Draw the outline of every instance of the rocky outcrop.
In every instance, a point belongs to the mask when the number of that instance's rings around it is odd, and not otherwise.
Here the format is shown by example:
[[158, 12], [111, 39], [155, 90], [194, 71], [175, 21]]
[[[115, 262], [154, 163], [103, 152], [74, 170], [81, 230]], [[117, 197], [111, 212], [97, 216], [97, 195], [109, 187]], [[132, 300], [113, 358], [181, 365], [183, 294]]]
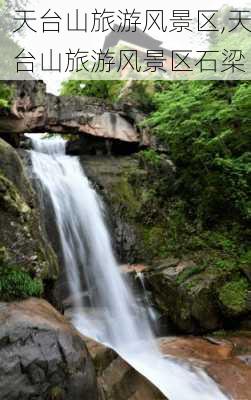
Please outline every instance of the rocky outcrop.
[[165, 356], [170, 356], [183, 363], [190, 363], [190, 365], [204, 369], [207, 373], [210, 376], [218, 383], [225, 393], [235, 400], [251, 400], [250, 386], [251, 374], [251, 338], [242, 334], [239, 336], [233, 336], [229, 335], [224, 338], [210, 337], [203, 338], [195, 337], [175, 337], [163, 338], [159, 340], [160, 347]]
[[[27, 178], [22, 161], [16, 151], [8, 144], [4, 141], [0, 139], [0, 229], [1, 233], [0, 242], [0, 277], [4, 268], [9, 267], [13, 268], [12, 272], [19, 270], [25, 271], [32, 277], [40, 278], [43, 281], [48, 283], [56, 278], [58, 273], [58, 265], [56, 256], [46, 238], [43, 231], [40, 221], [40, 212], [31, 186]], [[1, 285], [7, 283], [1, 280]]]
[[[77, 134], [85, 136], [85, 144], [89, 152], [88, 147], [93, 147], [94, 138], [97, 138], [97, 143], [106, 141], [111, 149], [113, 141], [115, 147], [120, 145], [121, 142], [134, 145], [141, 146], [149, 145], [149, 138], [145, 135], [141, 135], [136, 128], [136, 122], [127, 117], [119, 108], [115, 109], [102, 100], [80, 96], [56, 96], [46, 93], [46, 87], [42, 81], [25, 81], [12, 84], [14, 90], [14, 99], [10, 112], [0, 111], [0, 134], [11, 133], [21, 134], [28, 132], [39, 133], [43, 132], [67, 134]], [[69, 147], [69, 153], [76, 153], [76, 143], [73, 148]], [[84, 146], [79, 146], [79, 153], [85, 152]]]
[[[141, 164], [137, 155], [132, 156], [114, 157], [97, 156], [99, 157], [83, 156], [80, 159], [86, 174], [102, 197], [107, 205], [107, 223], [110, 225], [115, 249], [121, 262], [126, 263], [144, 262], [149, 263], [154, 255], [152, 248], [154, 244], [153, 242], [150, 247], [148, 242], [151, 232], [147, 225], [148, 220], [152, 218], [152, 214], [156, 212], [151, 201], [152, 192], [154, 188], [154, 184], [149, 188], [144, 183], [149, 174], [148, 170]], [[166, 158], [163, 164], [165, 164], [164, 171], [166, 181], [170, 182], [170, 188], [173, 184], [174, 176], [174, 168], [172, 163]], [[153, 234], [158, 233], [158, 229], [153, 229]], [[155, 251], [159, 251], [156, 245]], [[156, 234], [156, 241], [159, 237]], [[163, 236], [162, 231], [159, 235]]]
[[124, 155], [136, 152], [139, 148], [147, 145], [147, 143], [141, 143], [141, 138], [139, 133], [133, 126], [133, 125], [120, 115], [114, 112], [103, 112], [105, 113], [93, 117], [89, 124], [80, 128], [86, 135], [80, 135], [78, 139], [69, 141], [66, 148], [66, 153], [72, 155], [89, 154], [93, 155], [102, 154], [120, 154]]
[[219, 329], [224, 326], [234, 328], [243, 320], [250, 319], [250, 311], [251, 311], [249, 299], [250, 291], [248, 282], [244, 276], [230, 274], [226, 271], [220, 271], [212, 267], [201, 271], [194, 261], [170, 258], [145, 272], [145, 276], [151, 289], [154, 300], [163, 314], [172, 321], [179, 330], [190, 333], [197, 332], [205, 332]]
[[0, 396], [2, 400], [31, 400], [35, 399], [62, 400], [98, 400], [96, 378], [94, 368], [83, 339], [71, 325], [51, 306], [43, 300], [31, 299], [20, 303], [0, 303], [0, 356], [1, 360], [0, 373]]
[[98, 382], [102, 400], [166, 400], [165, 396], [145, 378], [121, 358], [112, 350], [90, 339], [85, 338], [87, 347], [91, 355], [95, 365], [98, 377]]

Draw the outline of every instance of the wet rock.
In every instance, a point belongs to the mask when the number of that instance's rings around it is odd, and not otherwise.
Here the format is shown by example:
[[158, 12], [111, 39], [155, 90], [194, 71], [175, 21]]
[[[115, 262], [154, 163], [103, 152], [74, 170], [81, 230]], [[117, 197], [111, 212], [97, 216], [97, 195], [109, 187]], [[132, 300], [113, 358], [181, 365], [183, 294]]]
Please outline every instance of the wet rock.
[[222, 320], [219, 308], [215, 299], [216, 285], [216, 276], [205, 273], [193, 280], [193, 272], [196, 267], [193, 261], [180, 261], [173, 259], [163, 263], [157, 268], [146, 273], [146, 277], [152, 289], [152, 294], [155, 301], [162, 313], [166, 316], [170, 318], [177, 328], [184, 332], [192, 333], [217, 329], [222, 326]]
[[137, 252], [136, 239], [137, 235], [136, 228], [124, 214], [123, 206], [119, 198], [124, 195], [121, 190], [121, 185], [123, 182], [126, 171], [133, 166], [137, 167], [138, 163], [136, 159], [132, 157], [109, 157], [101, 156], [97, 157], [83, 156], [80, 159], [86, 174], [102, 197], [107, 206], [106, 211], [106, 219], [107, 223], [110, 228], [113, 238], [113, 242], [116, 253], [121, 261], [133, 262], [135, 253]]
[[234, 329], [240, 326], [241, 321], [247, 320], [250, 313], [250, 304], [249, 297], [248, 282], [245, 277], [238, 274], [230, 274], [213, 267], [209, 268], [202, 268], [192, 260], [180, 260], [171, 258], [161, 262], [145, 272], [145, 278], [148, 282], [154, 300], [163, 316], [169, 318], [174, 324], [179, 331], [189, 333], [201, 333], [219, 329], [223, 327]]
[[218, 383], [225, 393], [235, 400], [243, 399], [247, 400], [251, 399], [250, 385], [251, 373], [251, 367], [249, 362], [251, 351], [251, 338], [246, 336], [233, 336], [229, 335], [224, 340], [213, 337], [204, 338], [196, 337], [181, 337], [163, 338], [159, 340], [160, 347], [164, 355], [174, 357], [178, 360], [202, 368]]
[[148, 267], [142, 264], [125, 264], [121, 266], [122, 273], [124, 273], [128, 275], [132, 274], [133, 276], [137, 276], [138, 273], [142, 273], [147, 271]]
[[31, 400], [35, 399], [62, 400], [94, 400], [98, 399], [96, 379], [93, 365], [82, 338], [72, 326], [51, 306], [43, 300], [32, 299], [19, 303], [0, 303], [0, 355], [1, 359], [0, 374], [0, 386], [1, 400]]
[[112, 350], [90, 339], [86, 338], [86, 343], [95, 365], [98, 376], [98, 382], [100, 390], [101, 400], [163, 400], [167, 398], [162, 394], [145, 378], [122, 359]]
[[120, 358], [116, 358], [108, 367], [103, 373], [99, 379], [99, 383], [101, 386], [105, 395], [105, 400], [130, 400], [134, 399], [141, 400], [163, 400], [167, 398], [159, 392], [157, 388], [156, 388], [129, 365], [125, 361]]

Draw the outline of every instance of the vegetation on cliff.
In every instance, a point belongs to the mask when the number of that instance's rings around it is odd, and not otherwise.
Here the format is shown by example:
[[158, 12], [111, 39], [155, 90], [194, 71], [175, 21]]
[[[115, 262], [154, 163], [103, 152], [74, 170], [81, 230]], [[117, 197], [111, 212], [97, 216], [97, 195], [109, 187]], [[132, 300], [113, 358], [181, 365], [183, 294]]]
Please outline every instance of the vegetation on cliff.
[[40, 213], [36, 206], [37, 205], [34, 193], [25, 173], [24, 165], [16, 150], [0, 138], [0, 229], [1, 233], [0, 240], [0, 300], [8, 300], [42, 295], [43, 291], [43, 287], [48, 285], [56, 279], [58, 272], [58, 266], [57, 259], [53, 251], [44, 234], [40, 219]]
[[0, 82], [0, 110], [3, 109], [9, 109], [11, 104], [12, 96], [13, 98], [13, 93], [11, 87], [6, 84], [2, 82]]
[[40, 297], [43, 293], [43, 281], [39, 278], [34, 278], [26, 271], [20, 269], [20, 266], [12, 266], [0, 265], [0, 296], [1, 300], [9, 300], [26, 298], [31, 297]]
[[[188, 312], [191, 316], [191, 303], [194, 295], [210, 278], [213, 282], [210, 294], [211, 300], [207, 299], [204, 304], [218, 303], [224, 318], [234, 318], [249, 313], [248, 294], [251, 288], [250, 282], [251, 264], [250, 254], [251, 186], [251, 138], [250, 129], [251, 85], [246, 82], [171, 82], [164, 84], [161, 93], [156, 93], [154, 97], [155, 110], [146, 120], [145, 124], [167, 149], [170, 157], [176, 167], [176, 180], [171, 192], [169, 187], [165, 182], [165, 177], [158, 168], [160, 162], [159, 155], [151, 150], [143, 153], [143, 159], [155, 175], [156, 184], [151, 206], [155, 208], [161, 216], [159, 220], [159, 257], [171, 256], [192, 259], [195, 264], [177, 275], [176, 285], [187, 292]], [[149, 225], [150, 239], [148, 243], [153, 239], [152, 233], [156, 223], [153, 219]], [[153, 194], [153, 175], [147, 184]], [[203, 303], [203, 295], [199, 300]]]
[[[153, 149], [141, 151], [137, 156], [138, 164], [133, 163], [125, 169], [117, 183], [113, 184], [109, 194], [109, 202], [121, 220], [126, 221], [133, 229], [137, 250], [130, 261], [147, 263], [157, 268], [167, 259], [167, 264], [174, 258], [179, 261], [190, 260], [186, 268], [181, 270], [172, 281], [172, 299], [177, 298], [175, 306], [167, 295], [170, 287], [160, 285], [161, 279], [156, 281], [160, 289], [164, 307], [170, 314], [176, 313], [180, 318], [179, 326], [185, 330], [194, 331], [196, 317], [201, 330], [205, 318], [204, 313], [207, 308], [212, 310], [203, 329], [213, 329], [219, 327], [225, 321], [230, 324], [249, 313], [248, 294], [251, 288], [250, 282], [251, 262], [249, 249], [251, 232], [249, 225], [251, 216], [250, 189], [251, 172], [250, 133], [250, 102], [251, 86], [246, 82], [200, 82], [195, 81], [158, 83], [158, 91], [154, 93], [152, 111], [143, 124], [165, 149], [165, 154]], [[157, 293], [156, 284], [153, 290]]]
[[177, 166], [177, 190], [180, 196], [186, 201], [187, 209], [193, 213], [193, 218], [198, 219], [203, 223], [208, 224], [216, 223], [218, 219], [229, 217], [233, 219], [241, 219], [244, 223], [250, 221], [251, 215], [250, 189], [251, 173], [251, 154], [250, 150], [251, 140], [250, 128], [251, 120], [250, 114], [251, 102], [251, 87], [248, 83], [218, 82], [195, 82], [185, 82], [169, 83], [165, 85], [161, 93], [157, 93], [154, 98], [156, 110], [147, 120], [147, 124], [151, 129], [168, 147], [170, 151], [170, 156]]

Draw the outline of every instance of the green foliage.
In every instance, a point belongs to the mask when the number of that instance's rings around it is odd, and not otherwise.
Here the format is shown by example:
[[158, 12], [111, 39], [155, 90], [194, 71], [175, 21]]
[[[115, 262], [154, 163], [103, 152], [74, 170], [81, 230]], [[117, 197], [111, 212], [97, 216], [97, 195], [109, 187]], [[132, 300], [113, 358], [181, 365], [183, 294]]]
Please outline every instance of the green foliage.
[[12, 95], [12, 90], [7, 84], [1, 83], [0, 84], [0, 110], [3, 109], [9, 109], [10, 105], [11, 105]]
[[251, 270], [251, 250], [248, 250], [248, 251], [242, 254], [240, 260], [241, 264], [245, 266], [248, 266]]
[[71, 80], [63, 82], [61, 91], [61, 95], [67, 96], [70, 95], [86, 96], [107, 99], [111, 101], [115, 100], [119, 93], [124, 83], [123, 81], [115, 80]]
[[25, 298], [33, 296], [38, 297], [42, 296], [43, 290], [43, 284], [41, 279], [36, 278], [32, 278], [28, 272], [24, 271], [17, 266], [0, 266], [0, 298], [4, 300], [8, 300]]
[[147, 149], [140, 152], [139, 154], [140, 162], [141, 160], [145, 167], [146, 166], [150, 164], [150, 166], [158, 167], [160, 165], [161, 161], [161, 157], [155, 150], [151, 149]]
[[226, 216], [234, 216], [245, 221], [249, 220], [251, 216], [250, 187], [251, 177], [251, 134], [250, 129], [251, 85], [247, 83], [191, 81], [187, 82], [168, 82], [162, 92], [156, 94], [154, 99], [156, 110], [145, 122], [159, 138], [169, 147], [171, 158], [176, 164], [178, 171], [178, 192], [186, 200], [188, 210], [193, 212], [194, 217], [205, 223], [216, 222]]
[[135, 80], [131, 81], [123, 80], [69, 80], [62, 83], [61, 94], [65, 96], [74, 95], [100, 98], [110, 103], [121, 102], [125, 102], [134, 106], [145, 112], [149, 112], [153, 107], [153, 95], [158, 87], [161, 85], [158, 81], [139, 81]]
[[236, 263], [234, 259], [220, 259], [215, 262], [215, 267], [220, 270], [225, 271], [231, 271], [236, 269], [237, 267]]
[[227, 283], [220, 289], [219, 298], [223, 305], [228, 308], [237, 313], [239, 313], [245, 310], [249, 285], [247, 279], [243, 277], [237, 277], [239, 278], [235, 280]]

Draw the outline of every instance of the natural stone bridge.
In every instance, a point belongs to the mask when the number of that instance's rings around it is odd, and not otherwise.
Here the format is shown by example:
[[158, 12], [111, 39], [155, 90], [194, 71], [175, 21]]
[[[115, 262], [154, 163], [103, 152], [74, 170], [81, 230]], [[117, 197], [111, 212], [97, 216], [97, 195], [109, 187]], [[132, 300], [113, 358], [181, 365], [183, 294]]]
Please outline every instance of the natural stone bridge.
[[91, 145], [103, 142], [119, 144], [123, 141], [124, 147], [143, 147], [148, 145], [148, 139], [145, 134], [140, 133], [136, 127], [136, 123], [121, 109], [115, 110], [112, 106], [107, 104], [103, 101], [93, 98], [74, 96], [56, 96], [47, 93], [45, 84], [41, 81], [22, 81], [18, 82], [12, 82], [15, 92], [13, 103], [10, 112], [0, 112], [0, 134], [15, 133], [19, 134], [32, 132], [43, 133], [83, 134], [86, 144]]

